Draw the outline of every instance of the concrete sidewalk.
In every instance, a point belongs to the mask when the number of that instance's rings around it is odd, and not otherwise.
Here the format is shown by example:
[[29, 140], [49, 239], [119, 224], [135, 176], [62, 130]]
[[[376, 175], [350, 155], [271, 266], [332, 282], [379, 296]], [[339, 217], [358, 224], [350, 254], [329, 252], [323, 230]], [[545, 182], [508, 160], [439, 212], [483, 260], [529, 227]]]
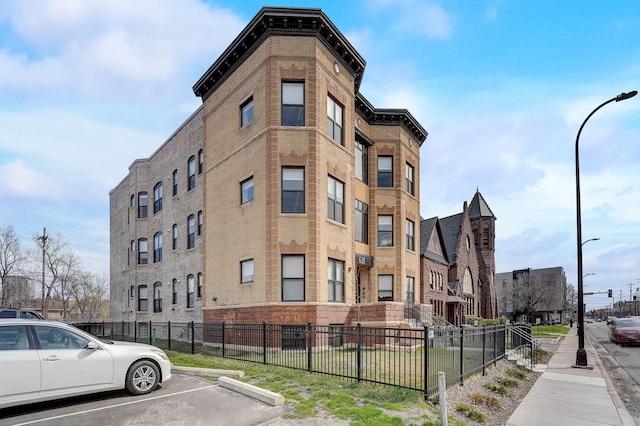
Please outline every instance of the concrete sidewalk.
[[618, 396], [603, 367], [594, 348], [585, 334], [585, 349], [587, 353], [588, 364], [592, 369], [574, 367], [578, 345], [577, 331], [574, 326], [569, 332], [549, 361], [544, 372], [508, 420], [507, 425], [512, 426], [566, 425], [590, 425], [635, 426], [635, 422]]

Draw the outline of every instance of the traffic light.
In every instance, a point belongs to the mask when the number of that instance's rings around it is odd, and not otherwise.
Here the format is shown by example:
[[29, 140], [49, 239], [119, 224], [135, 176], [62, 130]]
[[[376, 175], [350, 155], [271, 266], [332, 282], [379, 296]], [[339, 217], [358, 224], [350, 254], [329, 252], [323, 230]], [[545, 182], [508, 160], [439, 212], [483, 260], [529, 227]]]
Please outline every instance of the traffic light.
[[609, 289], [608, 292], [608, 297], [612, 297], [612, 289]]

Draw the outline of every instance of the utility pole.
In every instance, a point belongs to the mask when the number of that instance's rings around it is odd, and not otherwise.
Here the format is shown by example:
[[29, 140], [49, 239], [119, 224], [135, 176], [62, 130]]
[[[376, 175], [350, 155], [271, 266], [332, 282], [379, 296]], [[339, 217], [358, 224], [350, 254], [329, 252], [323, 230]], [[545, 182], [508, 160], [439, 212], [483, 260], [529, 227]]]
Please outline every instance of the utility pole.
[[43, 235], [39, 238], [42, 242], [42, 283], [41, 281], [42, 289], [42, 307], [41, 314], [46, 317], [46, 313], [45, 310], [46, 306], [45, 301], [45, 267], [46, 243], [48, 238], [46, 234], [46, 226], [43, 229]]

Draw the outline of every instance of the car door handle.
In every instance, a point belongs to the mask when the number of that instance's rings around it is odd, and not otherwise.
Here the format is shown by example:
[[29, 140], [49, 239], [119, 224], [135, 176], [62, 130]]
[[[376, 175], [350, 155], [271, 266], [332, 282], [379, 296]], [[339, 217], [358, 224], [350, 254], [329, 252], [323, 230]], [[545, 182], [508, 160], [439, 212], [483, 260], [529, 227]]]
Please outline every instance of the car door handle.
[[50, 355], [49, 357], [42, 359], [45, 361], [58, 361], [62, 358], [58, 358], [60, 357], [54, 355]]

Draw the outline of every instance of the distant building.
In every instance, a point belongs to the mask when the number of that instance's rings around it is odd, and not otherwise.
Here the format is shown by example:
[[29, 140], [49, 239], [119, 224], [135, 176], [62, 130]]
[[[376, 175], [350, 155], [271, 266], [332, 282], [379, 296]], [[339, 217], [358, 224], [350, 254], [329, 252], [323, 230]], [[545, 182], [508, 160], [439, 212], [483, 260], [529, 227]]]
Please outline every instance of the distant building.
[[4, 278], [3, 286], [5, 286], [4, 292], [6, 296], [6, 301], [5, 303], [6, 307], [23, 308], [32, 308], [35, 297], [35, 289], [36, 281], [25, 276], [10, 275]]
[[[541, 321], [558, 322], [563, 323], [571, 316], [572, 312], [566, 312], [565, 302], [566, 276], [563, 267], [552, 267], [548, 268], [534, 269], [529, 268], [496, 274], [496, 285], [498, 300], [499, 315], [515, 322], [530, 322], [535, 323], [537, 319]], [[549, 296], [536, 305], [535, 311], [527, 318], [523, 315], [524, 313], [515, 306], [513, 299], [514, 289], [520, 277], [527, 275], [535, 286], [545, 287]]]
[[495, 272], [495, 225], [496, 217], [478, 190], [469, 205], [465, 201], [462, 213], [439, 219], [435, 217], [421, 221], [422, 293], [421, 302], [432, 306], [434, 315], [442, 317], [451, 324], [458, 325], [464, 324], [467, 317], [497, 318], [498, 310], [494, 276]]

